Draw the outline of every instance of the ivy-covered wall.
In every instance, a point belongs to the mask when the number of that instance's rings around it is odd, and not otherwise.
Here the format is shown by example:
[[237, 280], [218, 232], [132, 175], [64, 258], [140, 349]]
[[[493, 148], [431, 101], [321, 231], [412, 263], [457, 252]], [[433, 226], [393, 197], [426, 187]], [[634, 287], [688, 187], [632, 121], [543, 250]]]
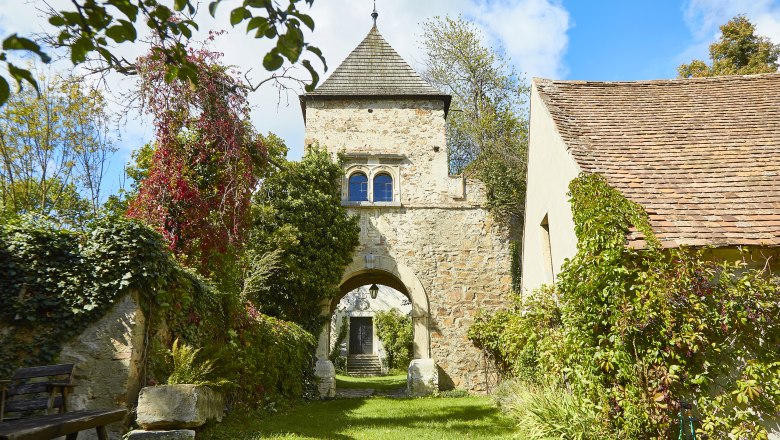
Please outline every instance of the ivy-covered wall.
[[[768, 439], [777, 434], [780, 399], [780, 278], [771, 269], [780, 252], [768, 249], [751, 253], [684, 248], [662, 249], [642, 208], [608, 185], [604, 176], [586, 173], [570, 182], [570, 195], [578, 243], [576, 256], [565, 262], [554, 286], [540, 289], [519, 299], [514, 310], [479, 319], [469, 334], [478, 345], [493, 353], [505, 371], [524, 382], [524, 391], [539, 386], [554, 388], [550, 402], [572, 402], [561, 424], [555, 426], [554, 417], [539, 417], [557, 412], [546, 397], [524, 395], [515, 400], [534, 403], [514, 406], [519, 419], [534, 432], [556, 432], [555, 438], [683, 438], [693, 425], [698, 438]], [[626, 235], [631, 227], [645, 235], [647, 248], [639, 250], [626, 246]], [[694, 421], [681, 429], [681, 416], [689, 405]], [[531, 439], [543, 437], [524, 433]]]
[[[95, 331], [93, 336], [103, 342], [111, 338], [137, 339], [138, 325], [148, 343], [121, 355], [142, 358], [138, 373], [141, 385], [165, 382], [169, 369], [165, 355], [175, 337], [202, 349], [201, 357], [216, 360], [220, 375], [235, 385], [226, 389], [235, 400], [252, 402], [264, 397], [293, 397], [302, 395], [314, 348], [314, 338], [296, 325], [262, 315], [235, 295], [226, 295], [213, 288], [204, 280], [177, 263], [157, 233], [135, 221], [112, 219], [95, 224], [88, 232], [63, 231], [34, 221], [17, 220], [0, 228], [0, 377], [8, 377], [17, 367], [49, 364], [57, 361], [68, 343], [72, 346], [109, 313], [125, 306], [139, 309], [125, 325], [109, 326], [115, 330]], [[127, 306], [129, 295], [137, 306]], [[101, 381], [107, 378], [89, 377], [90, 381]], [[69, 360], [77, 360], [71, 348]], [[122, 328], [125, 334], [111, 335]]]

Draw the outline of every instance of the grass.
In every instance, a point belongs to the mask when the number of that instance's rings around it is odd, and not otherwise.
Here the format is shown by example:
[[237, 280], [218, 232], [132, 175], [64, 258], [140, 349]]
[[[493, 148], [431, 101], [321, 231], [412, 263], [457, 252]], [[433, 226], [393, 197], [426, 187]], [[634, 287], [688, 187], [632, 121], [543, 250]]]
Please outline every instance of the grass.
[[515, 433], [514, 422], [500, 413], [489, 397], [440, 398], [394, 399], [387, 398], [343, 399], [306, 403], [280, 414], [272, 415], [258, 411], [238, 411], [231, 414], [220, 424], [210, 426], [198, 435], [198, 440], [312, 439], [362, 440], [406, 439], [425, 440], [456, 439], [491, 439], [512, 438]]
[[336, 375], [336, 389], [366, 389], [368, 388], [378, 390], [392, 390], [400, 388], [405, 388], [407, 383], [407, 374], [400, 375], [383, 376], [365, 377], [356, 377], [341, 375]]

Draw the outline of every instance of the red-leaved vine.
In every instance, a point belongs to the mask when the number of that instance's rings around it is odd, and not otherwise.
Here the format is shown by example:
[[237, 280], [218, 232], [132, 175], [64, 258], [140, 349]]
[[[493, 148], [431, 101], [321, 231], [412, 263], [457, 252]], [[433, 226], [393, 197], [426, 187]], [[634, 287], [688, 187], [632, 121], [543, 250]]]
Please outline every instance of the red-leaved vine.
[[[128, 216], [140, 219], [160, 231], [175, 254], [204, 273], [210, 273], [213, 260], [232, 248], [241, 246], [248, 222], [251, 193], [257, 184], [260, 168], [265, 163], [266, 149], [248, 122], [249, 109], [246, 88], [242, 87], [235, 71], [220, 64], [222, 54], [203, 48], [197, 49], [189, 48], [189, 59], [197, 69], [197, 82], [183, 81], [172, 77], [166, 78], [165, 59], [157, 50], [138, 60], [141, 96], [146, 111], [152, 115], [156, 132], [154, 153], [147, 178], [140, 183], [139, 192], [129, 205]], [[208, 40], [213, 40], [216, 34], [212, 33]]]

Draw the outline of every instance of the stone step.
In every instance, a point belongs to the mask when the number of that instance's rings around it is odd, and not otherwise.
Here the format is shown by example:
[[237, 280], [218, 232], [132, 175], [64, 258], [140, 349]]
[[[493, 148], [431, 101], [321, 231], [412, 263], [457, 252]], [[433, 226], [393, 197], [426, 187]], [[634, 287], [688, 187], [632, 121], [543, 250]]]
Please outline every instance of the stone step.
[[371, 354], [362, 354], [358, 355], [349, 355], [347, 361], [347, 373], [353, 376], [376, 376], [381, 374], [381, 363], [378, 356]]

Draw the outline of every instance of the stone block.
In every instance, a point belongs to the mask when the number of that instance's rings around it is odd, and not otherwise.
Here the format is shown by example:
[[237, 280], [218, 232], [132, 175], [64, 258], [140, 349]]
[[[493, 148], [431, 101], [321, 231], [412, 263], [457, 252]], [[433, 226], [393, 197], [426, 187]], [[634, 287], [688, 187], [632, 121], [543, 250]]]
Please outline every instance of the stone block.
[[438, 370], [435, 362], [431, 359], [414, 359], [409, 365], [407, 379], [407, 386], [408, 394], [413, 397], [427, 396], [438, 392]]
[[134, 430], [129, 433], [126, 438], [128, 440], [191, 440], [195, 439], [195, 431], [183, 429], [182, 430], [154, 431]]
[[199, 427], [211, 420], [221, 421], [225, 405], [223, 396], [208, 387], [188, 384], [179, 384], [175, 385], [162, 385], [143, 388], [139, 396], [137, 412], [137, 423], [146, 430], [163, 429], [179, 429]]
[[333, 363], [329, 360], [317, 360], [315, 367], [315, 375], [318, 379], [318, 388], [319, 394], [321, 399], [334, 398], [336, 394], [335, 369]]

